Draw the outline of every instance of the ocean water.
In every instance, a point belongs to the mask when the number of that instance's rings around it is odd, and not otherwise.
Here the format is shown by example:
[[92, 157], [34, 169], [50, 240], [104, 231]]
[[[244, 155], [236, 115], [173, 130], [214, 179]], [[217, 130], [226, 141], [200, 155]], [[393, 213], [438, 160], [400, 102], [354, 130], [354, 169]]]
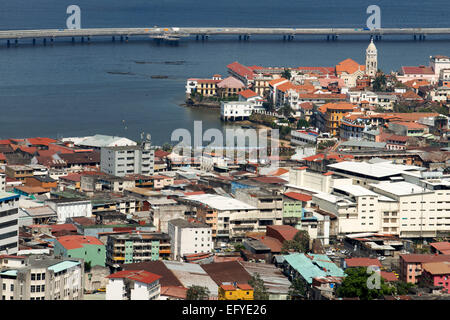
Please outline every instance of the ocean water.
[[[349, 57], [363, 64], [369, 39], [365, 37], [342, 38], [335, 42], [328, 42], [322, 37], [297, 37], [293, 42], [283, 42], [278, 37], [252, 37], [249, 42], [240, 42], [234, 37], [212, 37], [203, 43], [192, 38], [180, 41], [178, 46], [156, 43], [147, 39], [131, 40], [127, 43], [113, 42], [108, 39], [93, 39], [90, 44], [56, 40], [55, 44], [44, 46], [39, 42], [35, 47], [28, 42], [7, 48], [5, 41], [0, 42], [0, 138], [38, 136], [61, 137], [88, 135], [98, 133], [120, 135], [138, 140], [141, 132], [151, 133], [154, 144], [170, 142], [172, 132], [178, 128], [192, 129], [194, 120], [201, 120], [204, 128], [223, 128], [217, 110], [191, 109], [180, 106], [184, 100], [186, 79], [190, 77], [209, 77], [216, 72], [226, 76], [226, 65], [236, 60], [244, 64], [268, 66], [332, 66]], [[381, 27], [449, 27], [450, 4], [447, 0], [425, 1], [373, 1], [357, 0], [343, 1], [321, 0], [254, 1], [160, 0], [70, 0], [5, 0], [0, 3], [0, 29], [66, 28], [66, 7], [72, 4], [80, 6], [82, 27], [207, 26], [282, 27], [364, 27], [367, 19], [366, 8], [373, 3], [381, 7]], [[412, 41], [411, 37], [397, 37], [391, 36], [376, 43], [379, 55], [379, 66], [386, 72], [397, 70], [403, 65], [428, 64], [429, 56], [437, 54], [450, 55], [450, 37], [428, 37], [426, 41]], [[155, 75], [165, 75], [168, 79], [151, 79]], [[180, 64], [166, 64], [177, 60]]]

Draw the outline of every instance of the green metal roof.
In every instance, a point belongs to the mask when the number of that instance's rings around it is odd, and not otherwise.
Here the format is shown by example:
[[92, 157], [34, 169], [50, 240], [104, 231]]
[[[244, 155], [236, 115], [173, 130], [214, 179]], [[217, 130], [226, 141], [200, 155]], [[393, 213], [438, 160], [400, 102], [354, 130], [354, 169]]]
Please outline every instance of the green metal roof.
[[61, 262], [49, 267], [48, 270], [52, 270], [53, 272], [57, 273], [70, 268], [76, 266], [80, 264], [80, 262], [76, 261], [65, 261]]
[[295, 254], [285, 255], [284, 258], [306, 281], [311, 284], [313, 278], [320, 277], [332, 276], [337, 277], [345, 277], [344, 271], [331, 261], [326, 255], [314, 254], [309, 254], [312, 259], [308, 258], [305, 254], [301, 253], [297, 253]]

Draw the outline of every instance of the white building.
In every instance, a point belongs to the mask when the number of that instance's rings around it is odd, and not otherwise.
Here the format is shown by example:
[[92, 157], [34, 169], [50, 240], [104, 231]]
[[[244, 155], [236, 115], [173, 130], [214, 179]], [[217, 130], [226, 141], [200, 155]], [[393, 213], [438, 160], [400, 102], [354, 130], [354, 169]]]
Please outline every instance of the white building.
[[429, 185], [420, 185], [404, 181], [394, 182], [384, 182], [377, 184], [371, 184], [370, 187], [376, 192], [384, 195], [395, 200], [396, 204], [391, 211], [383, 211], [383, 220], [388, 220], [398, 230], [397, 234], [401, 237], [406, 238], [432, 238], [450, 234], [450, 179], [440, 180], [439, 185], [435, 190], [431, 189]]
[[150, 142], [146, 141], [142, 146], [128, 146], [106, 147], [101, 147], [101, 163], [100, 167], [102, 171], [112, 175], [121, 177], [130, 174], [152, 175], [154, 172], [154, 150], [151, 149]]
[[434, 71], [437, 76], [439, 76], [441, 75], [441, 71], [446, 69], [450, 69], [450, 58], [446, 56], [438, 55], [434, 56], [430, 56], [430, 66]]
[[240, 238], [244, 237], [246, 232], [261, 232], [265, 231], [265, 225], [261, 226], [259, 221], [274, 218], [272, 212], [261, 212], [257, 208], [242, 201], [230, 197], [208, 194], [192, 195], [183, 198], [194, 204], [197, 208], [197, 218], [201, 221], [211, 226], [213, 235], [217, 241], [222, 241], [227, 242], [231, 239]]
[[248, 119], [253, 112], [259, 110], [263, 110], [262, 105], [256, 101], [235, 101], [225, 102], [221, 101], [221, 119], [225, 121], [245, 120]]
[[306, 129], [304, 130], [292, 130], [291, 133], [291, 144], [294, 145], [301, 145], [301, 146], [309, 144], [312, 145], [316, 145], [319, 134], [318, 130]]
[[[32, 255], [28, 257], [23, 257], [13, 265], [8, 265], [7, 268], [0, 271], [0, 294], [3, 300], [82, 300], [84, 288], [83, 282], [84, 270], [84, 265], [81, 259], [62, 259], [44, 255]], [[2, 259], [11, 262], [11, 257], [7, 256]]]
[[172, 259], [182, 261], [183, 256], [187, 254], [204, 253], [211, 252], [213, 248], [212, 234], [210, 226], [202, 223], [191, 223], [183, 219], [175, 219], [168, 222], [168, 231], [171, 241], [171, 247]]
[[66, 223], [66, 219], [74, 217], [92, 217], [92, 205], [90, 200], [70, 199], [51, 199], [45, 201], [45, 205], [47, 205], [56, 212], [57, 216], [57, 223], [60, 224]]
[[136, 142], [127, 138], [115, 136], [111, 136], [98, 134], [97, 135], [84, 137], [71, 137], [62, 139], [63, 142], [71, 142], [78, 146], [83, 147], [87, 147], [97, 149], [104, 147], [125, 146], [136, 146], [137, 144]]
[[19, 226], [18, 221], [19, 217], [18, 208], [18, 203], [20, 196], [12, 193], [0, 192], [0, 254], [13, 254], [17, 253], [18, 249], [18, 228]]
[[375, 77], [376, 74], [378, 70], [377, 57], [377, 49], [373, 42], [373, 39], [371, 39], [371, 42], [366, 50], [366, 73], [368, 76]]
[[161, 276], [142, 270], [123, 270], [108, 276], [109, 281], [106, 287], [106, 300], [158, 300], [160, 295], [160, 285], [159, 280]]

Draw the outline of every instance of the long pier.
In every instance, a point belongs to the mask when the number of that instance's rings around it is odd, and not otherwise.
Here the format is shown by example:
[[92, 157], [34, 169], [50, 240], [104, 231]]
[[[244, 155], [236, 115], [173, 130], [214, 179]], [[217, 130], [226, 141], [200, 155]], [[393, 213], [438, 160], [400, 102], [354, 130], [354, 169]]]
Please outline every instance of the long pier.
[[200, 28], [188, 27], [150, 27], [148, 28], [94, 28], [72, 29], [51, 29], [29, 30], [4, 30], [0, 31], [0, 39], [11, 41], [17, 41], [21, 39], [33, 39], [33, 43], [38, 39], [50, 39], [50, 42], [57, 38], [72, 38], [73, 42], [76, 37], [86, 38], [89, 41], [91, 37], [112, 37], [114, 41], [117, 36], [122, 40], [135, 36], [146, 36], [155, 39], [178, 40], [183, 37], [188, 37], [195, 36], [198, 40], [200, 36], [204, 40], [210, 36], [229, 35], [235, 35], [244, 40], [248, 40], [250, 36], [257, 35], [274, 35], [283, 36], [283, 39], [291, 40], [298, 35], [321, 35], [326, 36], [328, 40], [335, 40], [342, 35], [365, 35], [373, 37], [377, 40], [386, 35], [410, 35], [417, 39], [424, 40], [427, 35], [450, 35], [450, 28], [383, 28], [370, 30], [361, 28], [247, 28], [213, 27]]

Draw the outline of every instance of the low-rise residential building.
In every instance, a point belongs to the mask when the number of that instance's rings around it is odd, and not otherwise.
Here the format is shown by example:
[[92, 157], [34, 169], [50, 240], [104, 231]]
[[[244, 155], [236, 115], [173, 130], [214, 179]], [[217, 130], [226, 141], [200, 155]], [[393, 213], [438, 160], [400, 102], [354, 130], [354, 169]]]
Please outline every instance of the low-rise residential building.
[[204, 223], [192, 222], [182, 219], [175, 219], [168, 222], [168, 233], [170, 238], [171, 246], [172, 259], [181, 261], [185, 255], [195, 253], [205, 253], [213, 251], [213, 240], [210, 226]]
[[423, 278], [423, 282], [432, 286], [441, 287], [443, 292], [449, 294], [450, 292], [450, 261], [443, 261], [441, 262], [429, 262], [422, 265], [423, 269], [422, 278]]
[[239, 121], [248, 120], [252, 113], [256, 111], [263, 111], [264, 109], [260, 103], [253, 101], [233, 101], [227, 102], [221, 101], [221, 110], [220, 115], [222, 120], [227, 121]]
[[418, 283], [423, 272], [423, 264], [428, 263], [443, 262], [445, 261], [450, 262], [450, 255], [443, 255], [421, 254], [402, 254], [399, 258], [400, 280], [409, 283], [417, 284]]
[[109, 281], [106, 287], [106, 300], [159, 300], [160, 292], [161, 287], [159, 282], [160, 276], [144, 270], [124, 270], [115, 273], [108, 276]]
[[89, 263], [91, 267], [98, 265], [101, 266], [105, 266], [106, 257], [106, 253], [105, 246], [101, 241], [96, 238], [91, 236], [73, 235], [69, 235], [56, 238], [54, 245], [54, 255], [66, 258], [78, 258], [83, 259], [85, 263]]
[[218, 300], [253, 300], [254, 288], [248, 284], [244, 283], [231, 284], [233, 283], [222, 283], [218, 290]]

